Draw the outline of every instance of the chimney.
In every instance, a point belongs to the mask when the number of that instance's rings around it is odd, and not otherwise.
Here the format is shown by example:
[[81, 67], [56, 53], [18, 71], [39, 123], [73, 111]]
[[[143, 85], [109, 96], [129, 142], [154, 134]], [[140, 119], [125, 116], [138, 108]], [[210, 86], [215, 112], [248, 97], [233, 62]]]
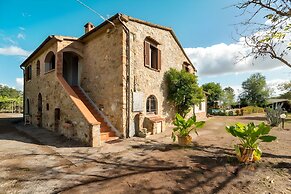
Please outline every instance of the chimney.
[[91, 31], [94, 27], [94, 25], [90, 22], [89, 22], [84, 25], [85, 29], [85, 33], [87, 33]]

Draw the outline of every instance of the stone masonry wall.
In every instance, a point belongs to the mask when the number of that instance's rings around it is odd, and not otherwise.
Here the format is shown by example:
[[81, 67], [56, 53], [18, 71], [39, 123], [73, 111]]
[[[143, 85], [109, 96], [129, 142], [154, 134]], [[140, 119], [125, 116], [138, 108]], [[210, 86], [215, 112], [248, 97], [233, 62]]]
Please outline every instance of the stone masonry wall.
[[81, 86], [94, 102], [101, 109], [116, 128], [122, 133], [124, 133], [125, 125], [125, 95], [124, 91], [125, 85], [125, 67], [124, 62], [125, 54], [123, 45], [124, 43], [124, 33], [121, 24], [116, 24], [114, 28], [110, 25], [105, 26], [93, 34], [90, 40], [84, 43], [84, 57], [81, 78]]
[[[55, 131], [66, 136], [83, 142], [87, 144], [90, 142], [91, 135], [90, 128], [89, 124], [72, 101], [69, 96], [57, 80], [55, 70], [45, 73], [44, 70], [44, 60], [46, 55], [49, 51], [53, 51], [56, 56], [56, 61], [58, 60], [56, 52], [59, 48], [56, 43], [48, 49], [42, 53], [34, 60], [30, 63], [32, 66], [32, 78], [30, 81], [26, 81], [25, 86], [25, 95], [30, 101], [30, 110], [32, 118], [32, 124], [36, 126], [38, 122], [37, 118], [38, 106], [38, 94], [40, 93], [42, 96], [42, 126], [50, 130]], [[60, 117], [59, 128], [55, 130], [55, 108], [60, 108]], [[39, 77], [36, 74], [36, 65], [38, 59], [40, 62], [40, 68], [41, 72]], [[48, 104], [48, 110], [46, 109]]]
[[[183, 68], [183, 62], [188, 62], [188, 60], [183, 53], [175, 40], [170, 32], [165, 30], [153, 27], [139, 23], [131, 21], [126, 23], [131, 33], [131, 76], [131, 87], [134, 91], [134, 86], [136, 91], [144, 93], [143, 106], [143, 113], [146, 117], [146, 100], [148, 96], [153, 95], [157, 97], [158, 103], [158, 115], [166, 118], [166, 123], [167, 127], [170, 124], [175, 113], [176, 112], [172, 105], [170, 105], [166, 99], [166, 94], [167, 94], [164, 77], [165, 72], [172, 68], [180, 70]], [[161, 71], [156, 71], [144, 66], [144, 41], [148, 35], [149, 36], [161, 44], [157, 46], [161, 51]], [[132, 123], [137, 113], [132, 113], [131, 117]]]

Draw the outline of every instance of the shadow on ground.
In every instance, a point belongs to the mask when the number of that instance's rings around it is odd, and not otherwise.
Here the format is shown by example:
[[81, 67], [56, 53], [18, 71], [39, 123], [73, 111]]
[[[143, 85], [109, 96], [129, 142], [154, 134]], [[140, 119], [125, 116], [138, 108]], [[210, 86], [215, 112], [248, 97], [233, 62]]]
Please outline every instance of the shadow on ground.
[[[128, 183], [128, 189], [121, 191], [125, 193], [151, 192], [190, 193], [217, 193], [236, 178], [239, 173], [244, 167], [238, 164], [232, 153], [232, 149], [212, 146], [208, 146], [196, 145], [182, 148], [174, 144], [159, 144], [155, 141], [151, 141], [144, 145], [132, 145], [133, 151], [137, 154], [132, 159], [110, 155], [104, 156], [104, 160], [96, 160], [79, 154], [78, 158], [89, 163], [99, 166], [104, 165], [104, 171], [111, 172], [106, 175], [101, 173], [93, 175], [90, 179], [81, 182], [58, 190], [54, 193], [63, 192], [70, 192], [82, 190], [82, 188], [90, 188], [101, 189], [110, 186], [112, 191], [116, 191], [121, 184], [118, 180], [121, 178]], [[169, 156], [175, 155], [182, 149], [192, 150], [193, 154], [186, 155], [184, 160], [180, 155], [181, 160], [165, 160], [156, 158], [149, 153], [157, 151], [162, 152]], [[140, 156], [145, 157], [141, 160], [136, 156], [141, 153], [144, 153]]]
[[265, 121], [266, 122], [267, 121], [265, 116], [251, 116], [247, 117], [249, 116], [246, 116], [239, 118], [245, 120], [249, 120], [262, 121], [262, 122]]
[[19, 141], [25, 143], [31, 143], [39, 145], [45, 145], [57, 147], [85, 147], [87, 146], [77, 141], [70, 139], [67, 138], [52, 131], [46, 130], [48, 129], [34, 127], [30, 125], [26, 126], [24, 126], [22, 118], [17, 117], [19, 118], [0, 118], [0, 140], [10, 140]]

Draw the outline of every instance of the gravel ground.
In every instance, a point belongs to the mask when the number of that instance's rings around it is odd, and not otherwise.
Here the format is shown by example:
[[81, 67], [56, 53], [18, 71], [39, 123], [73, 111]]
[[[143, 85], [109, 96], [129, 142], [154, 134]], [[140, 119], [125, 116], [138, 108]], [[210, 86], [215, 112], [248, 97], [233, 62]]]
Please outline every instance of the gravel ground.
[[239, 117], [213, 117], [208, 120], [204, 128], [199, 131], [199, 136], [193, 135], [193, 145], [182, 149], [170, 140], [170, 130], [160, 134], [152, 136], [146, 139], [140, 138], [133, 138], [95, 148], [85, 147], [78, 143], [64, 138], [46, 130], [32, 127], [22, 126], [17, 115], [11, 114], [0, 114], [0, 193], [93, 193], [222, 193], [291, 193], [291, 135], [291, 124], [287, 123], [285, 128], [290, 130], [283, 130], [279, 128], [273, 128], [271, 134], [279, 138], [273, 143], [262, 143], [263, 157], [260, 162], [246, 165], [239, 165], [234, 155], [233, 146], [237, 141], [226, 133], [224, 127], [235, 122], [259, 122], [264, 121], [264, 115], [255, 115]]

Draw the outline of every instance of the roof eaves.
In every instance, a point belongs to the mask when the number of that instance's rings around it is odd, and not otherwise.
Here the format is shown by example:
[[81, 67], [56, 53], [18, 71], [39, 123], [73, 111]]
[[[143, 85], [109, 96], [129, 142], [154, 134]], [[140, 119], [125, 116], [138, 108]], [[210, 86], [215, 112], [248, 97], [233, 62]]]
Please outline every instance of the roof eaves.
[[117, 18], [120, 14], [121, 13], [118, 13], [116, 14], [107, 20], [106, 20], [99, 25], [94, 28], [90, 31], [86, 33], [78, 39], [81, 40], [81, 41], [85, 39], [87, 37], [94, 33], [104, 26], [109, 23], [110, 20], [111, 22]]
[[26, 58], [24, 62], [21, 62], [23, 63], [19, 66], [22, 67], [29, 61], [29, 60], [33, 58], [36, 53], [45, 45], [51, 40], [56, 37], [53, 36], [55, 35], [51, 35], [49, 36], [37, 47], [31, 55], [30, 53], [30, 56]]
[[170, 31], [170, 32], [174, 38], [178, 45], [181, 49], [183, 53], [187, 59], [188, 61], [194, 69], [195, 72], [197, 72], [197, 71], [193, 64], [184, 50], [182, 46], [174, 32], [172, 28], [167, 27], [155, 24], [142, 20], [128, 16], [127, 16], [129, 20], [135, 22], [139, 23], [153, 27], [158, 28], [164, 30]]

